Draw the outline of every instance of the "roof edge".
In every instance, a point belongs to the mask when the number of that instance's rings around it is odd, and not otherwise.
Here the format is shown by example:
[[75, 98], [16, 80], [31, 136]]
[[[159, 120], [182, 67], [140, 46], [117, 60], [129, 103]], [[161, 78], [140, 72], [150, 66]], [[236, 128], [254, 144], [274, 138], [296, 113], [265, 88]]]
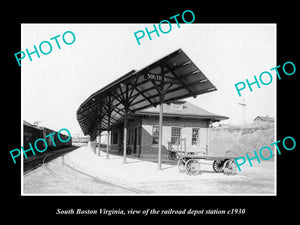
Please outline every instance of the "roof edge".
[[[216, 119], [225, 120], [230, 118], [226, 116], [216, 115], [205, 115], [187, 114], [180, 114], [164, 113], [163, 116], [175, 117], [192, 118], [210, 119]], [[132, 116], [144, 115], [159, 116], [159, 113], [155, 112], [136, 112], [136, 114]]]

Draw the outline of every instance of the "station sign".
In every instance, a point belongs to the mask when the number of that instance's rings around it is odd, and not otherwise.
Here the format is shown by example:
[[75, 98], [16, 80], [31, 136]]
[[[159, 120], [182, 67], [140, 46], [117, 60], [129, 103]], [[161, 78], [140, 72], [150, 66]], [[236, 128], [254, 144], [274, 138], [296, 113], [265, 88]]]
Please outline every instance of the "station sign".
[[[149, 72], [150, 73], [144, 74], [144, 79], [147, 80], [151, 80], [158, 81], [162, 82], [163, 80], [163, 79], [162, 75], [158, 74], [154, 74]], [[169, 76], [165, 76], [164, 78], [164, 82], [168, 83], [179, 84], [181, 83], [176, 79], [172, 77]]]
[[150, 73], [144, 75], [144, 79], [149, 80], [162, 81], [162, 75]]

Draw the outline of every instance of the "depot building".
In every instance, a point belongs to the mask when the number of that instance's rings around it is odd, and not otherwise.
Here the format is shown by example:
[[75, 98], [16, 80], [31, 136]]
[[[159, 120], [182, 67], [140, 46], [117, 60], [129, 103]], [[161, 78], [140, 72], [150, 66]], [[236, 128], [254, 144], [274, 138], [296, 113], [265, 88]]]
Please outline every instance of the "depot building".
[[[163, 105], [164, 113], [163, 117], [162, 148], [162, 154], [167, 156], [168, 150], [180, 150], [185, 148], [189, 151], [194, 152], [200, 152], [207, 155], [208, 153], [208, 148], [209, 128], [211, 123], [226, 119], [228, 119], [228, 117], [213, 114], [195, 105], [183, 100], [167, 103]], [[142, 158], [151, 155], [157, 155], [159, 142], [159, 106], [153, 107], [138, 112], [128, 118], [127, 147], [127, 154], [130, 153]], [[123, 129], [124, 121], [121, 122], [112, 126], [111, 131], [111, 152], [117, 153], [121, 153], [123, 149], [123, 144], [124, 134]]]
[[106, 147], [106, 157], [109, 158], [109, 154], [113, 152], [119, 153], [123, 155], [123, 163], [126, 163], [126, 158], [127, 154], [134, 154], [139, 157], [148, 154], [154, 154], [157, 158], [158, 168], [161, 169], [162, 154], [167, 153], [166, 149], [175, 148], [181, 145], [184, 139], [185, 148], [189, 151], [202, 151], [207, 154], [208, 144], [208, 128], [212, 122], [219, 121], [228, 117], [213, 114], [186, 101], [184, 99], [191, 97], [195, 98], [199, 95], [218, 90], [185, 53], [182, 49], [179, 49], [139, 70], [132, 70], [93, 94], [80, 105], [76, 113], [79, 124], [84, 134], [90, 136], [91, 147], [95, 153], [97, 145], [100, 149], [100, 137], [102, 133], [107, 132], [109, 138]]

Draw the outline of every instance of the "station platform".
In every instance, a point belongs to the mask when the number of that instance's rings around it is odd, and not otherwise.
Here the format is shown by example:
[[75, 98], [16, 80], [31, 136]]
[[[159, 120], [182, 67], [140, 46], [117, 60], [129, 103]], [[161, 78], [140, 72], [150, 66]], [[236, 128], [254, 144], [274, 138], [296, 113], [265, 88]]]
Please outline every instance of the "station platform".
[[121, 186], [134, 189], [142, 190], [143, 193], [148, 194], [158, 193], [159, 194], [181, 194], [212, 193], [216, 194], [220, 193], [216, 182], [228, 183], [229, 184], [233, 182], [241, 182], [247, 178], [243, 173], [237, 174], [233, 176], [228, 176], [221, 173], [215, 173], [212, 168], [212, 161], [205, 160], [201, 161], [201, 173], [196, 175], [188, 175], [185, 173], [180, 173], [175, 160], [174, 159], [173, 165], [169, 163], [162, 163], [162, 169], [158, 169], [158, 166], [153, 157], [149, 159], [145, 158], [137, 158], [133, 155], [127, 155], [127, 163], [123, 164], [123, 157], [120, 155], [116, 155], [110, 154], [108, 160], [106, 157], [106, 152], [101, 151], [99, 156], [92, 151], [88, 146], [83, 146], [65, 155], [64, 156], [64, 163], [73, 168], [80, 171], [102, 180]]

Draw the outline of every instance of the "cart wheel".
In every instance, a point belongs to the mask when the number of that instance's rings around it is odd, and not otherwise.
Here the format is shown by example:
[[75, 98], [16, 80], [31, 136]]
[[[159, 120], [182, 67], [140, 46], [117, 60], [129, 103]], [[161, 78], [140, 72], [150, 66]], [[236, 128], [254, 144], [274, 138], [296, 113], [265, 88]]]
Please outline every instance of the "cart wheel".
[[189, 159], [185, 164], [186, 173], [189, 175], [195, 175], [200, 173], [200, 164], [198, 160], [194, 159]]
[[213, 164], [212, 167], [213, 165], [213, 169], [216, 173], [220, 173], [224, 171], [223, 170], [224, 161], [218, 160], [214, 160]]
[[174, 160], [176, 157], [176, 152], [169, 152], [168, 155], [168, 159], [170, 160]]
[[179, 158], [178, 163], [178, 168], [180, 173], [186, 172], [185, 171], [185, 164], [186, 160], [183, 159], [185, 158]]
[[223, 170], [225, 175], [235, 175], [237, 172], [237, 166], [234, 160], [230, 159], [231, 160], [226, 160], [223, 166]]

